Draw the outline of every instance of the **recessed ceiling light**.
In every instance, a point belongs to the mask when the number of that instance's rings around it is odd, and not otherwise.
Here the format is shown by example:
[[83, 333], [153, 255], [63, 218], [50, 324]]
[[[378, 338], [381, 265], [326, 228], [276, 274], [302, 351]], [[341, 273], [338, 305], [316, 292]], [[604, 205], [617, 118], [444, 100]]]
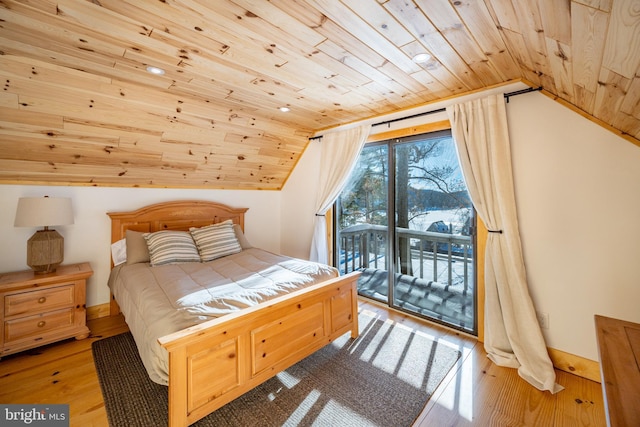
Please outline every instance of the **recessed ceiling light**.
[[165, 74], [165, 71], [162, 69], [157, 67], [151, 66], [149, 66], [145, 68], [148, 72], [157, 75], [161, 75]]
[[285, 106], [281, 107], [279, 107], [279, 110], [282, 112], [289, 112], [290, 110], [290, 108]]
[[420, 53], [416, 55], [411, 59], [416, 63], [423, 63], [428, 61], [431, 59], [431, 55], [430, 55], [427, 53]]

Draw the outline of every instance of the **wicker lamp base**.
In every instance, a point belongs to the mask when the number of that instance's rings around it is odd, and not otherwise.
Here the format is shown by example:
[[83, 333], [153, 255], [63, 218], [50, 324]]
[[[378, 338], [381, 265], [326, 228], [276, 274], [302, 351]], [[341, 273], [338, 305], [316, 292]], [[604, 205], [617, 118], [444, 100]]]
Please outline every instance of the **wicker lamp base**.
[[64, 239], [57, 231], [45, 229], [37, 231], [27, 242], [27, 265], [33, 269], [35, 274], [45, 274], [55, 272], [57, 268], [63, 261], [64, 243]]

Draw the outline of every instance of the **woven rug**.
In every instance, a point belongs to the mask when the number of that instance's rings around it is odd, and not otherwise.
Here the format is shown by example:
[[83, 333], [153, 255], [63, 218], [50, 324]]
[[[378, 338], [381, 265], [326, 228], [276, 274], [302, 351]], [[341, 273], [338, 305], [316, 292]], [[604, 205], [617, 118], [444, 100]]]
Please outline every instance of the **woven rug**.
[[[400, 427], [412, 424], [437, 386], [460, 357], [459, 351], [399, 325], [383, 322], [362, 314], [359, 317], [361, 334], [355, 341], [347, 334], [273, 378], [197, 422], [193, 426], [363, 426]], [[167, 426], [167, 387], [156, 384], [149, 379], [140, 359], [131, 334], [126, 333], [93, 342], [92, 349], [110, 426], [115, 427]]]

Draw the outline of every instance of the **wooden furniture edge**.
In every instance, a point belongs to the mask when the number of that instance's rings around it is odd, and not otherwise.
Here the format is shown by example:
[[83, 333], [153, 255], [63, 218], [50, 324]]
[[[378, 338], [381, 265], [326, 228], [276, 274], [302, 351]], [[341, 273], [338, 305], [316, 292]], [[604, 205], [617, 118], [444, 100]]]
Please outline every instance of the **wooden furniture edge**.
[[[238, 218], [235, 222], [239, 224], [244, 232], [244, 214], [249, 208], [234, 208], [217, 202], [202, 200], [181, 200], [177, 201], [172, 201], [162, 202], [142, 207], [136, 210], [119, 212], [110, 212], [106, 214], [114, 221], [123, 226], [154, 221], [165, 221], [174, 220], [185, 223], [191, 220], [198, 221], [210, 216], [220, 216], [225, 218]], [[112, 226], [112, 243], [119, 240], [124, 237], [126, 229], [115, 230]]]
[[[191, 424], [284, 370], [350, 331], [352, 339], [358, 336], [357, 282], [360, 272], [353, 272], [235, 313], [194, 326], [159, 339], [160, 344], [169, 352], [169, 426], [179, 426]], [[214, 362], [222, 359], [233, 363], [232, 370], [236, 375], [229, 384], [219, 390], [209, 390], [203, 397], [191, 384], [202, 375], [200, 371], [212, 373]], [[285, 324], [287, 329], [295, 328], [295, 338], [314, 335], [307, 344], [301, 345], [296, 341], [288, 341], [272, 353], [264, 350], [267, 340], [259, 337], [271, 328], [283, 328]], [[321, 306], [323, 335], [316, 335], [318, 331], [297, 320], [307, 316], [305, 312], [318, 311]], [[257, 368], [268, 354], [279, 353], [283, 353], [273, 357], [266, 367]], [[225, 365], [214, 377], [221, 377], [229, 373], [229, 366]], [[225, 345], [224, 358], [215, 350]], [[341, 303], [334, 304], [336, 299], [342, 299]]]
[[611, 427], [626, 426], [640, 426], [640, 324], [599, 315], [595, 315], [594, 320], [596, 329], [602, 379], [602, 385], [607, 425]]
[[67, 279], [72, 281], [79, 280], [86, 280], [94, 273], [89, 262], [82, 262], [80, 263], [60, 265], [54, 273], [44, 274], [34, 274], [33, 270], [25, 270], [17, 272], [0, 273], [0, 291], [3, 286], [7, 287], [6, 278], [10, 277], [13, 280], [19, 279], [24, 285], [34, 285], [39, 284], [44, 285], [58, 281], [60, 275], [64, 275]]
[[247, 316], [258, 316], [266, 310], [274, 310], [285, 304], [288, 304], [301, 296], [314, 296], [323, 292], [326, 287], [335, 285], [339, 286], [344, 283], [349, 283], [356, 280], [360, 276], [360, 272], [355, 271], [305, 288], [244, 309], [193, 326], [177, 332], [159, 338], [159, 343], [168, 350], [176, 346], [183, 345], [185, 341], [195, 337], [205, 338], [207, 334], [211, 333], [217, 329], [223, 330], [228, 327], [229, 323], [237, 320], [241, 318], [246, 320]]

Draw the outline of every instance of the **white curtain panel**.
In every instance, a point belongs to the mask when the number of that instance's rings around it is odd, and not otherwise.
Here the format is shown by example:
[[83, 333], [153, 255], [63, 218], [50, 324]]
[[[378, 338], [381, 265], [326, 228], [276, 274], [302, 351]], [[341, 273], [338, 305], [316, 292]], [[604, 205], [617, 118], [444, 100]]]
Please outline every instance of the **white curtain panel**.
[[485, 260], [485, 349], [493, 362], [501, 366], [517, 368], [521, 377], [540, 390], [547, 390], [553, 393], [563, 390], [556, 382], [556, 376], [537, 319], [528, 288], [517, 219], [506, 111], [504, 96], [500, 94], [447, 107], [448, 114], [463, 173], [474, 207], [489, 230]]
[[322, 135], [321, 149], [320, 172], [314, 231], [310, 253], [310, 260], [329, 265], [328, 254], [327, 234], [325, 215], [340, 194], [363, 148], [371, 129], [371, 125], [367, 124], [341, 131], [332, 132]]

